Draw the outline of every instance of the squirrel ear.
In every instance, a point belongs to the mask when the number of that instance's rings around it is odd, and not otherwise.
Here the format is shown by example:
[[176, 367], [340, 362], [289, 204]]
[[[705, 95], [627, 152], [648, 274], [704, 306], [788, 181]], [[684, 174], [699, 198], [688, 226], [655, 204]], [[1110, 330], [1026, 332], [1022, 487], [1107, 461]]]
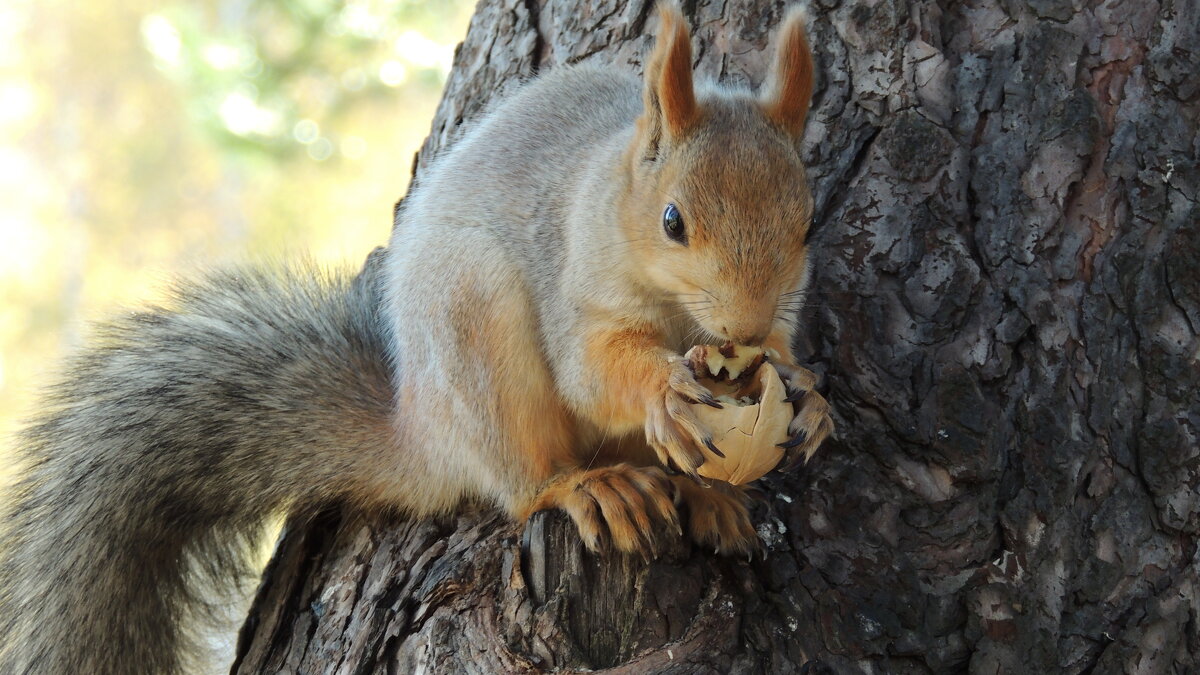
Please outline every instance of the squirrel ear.
[[810, 106], [813, 87], [813, 60], [805, 32], [804, 11], [798, 7], [790, 10], [776, 39], [776, 54], [774, 66], [760, 96], [760, 102], [768, 118], [791, 134], [798, 137], [802, 134], [807, 114]]
[[660, 2], [659, 7], [659, 29], [654, 48], [645, 71], [644, 116], [644, 130], [648, 133], [652, 148], [657, 146], [662, 136], [681, 138], [688, 132], [699, 118], [699, 109], [693, 92], [692, 61], [689, 35], [683, 15], [672, 2]]

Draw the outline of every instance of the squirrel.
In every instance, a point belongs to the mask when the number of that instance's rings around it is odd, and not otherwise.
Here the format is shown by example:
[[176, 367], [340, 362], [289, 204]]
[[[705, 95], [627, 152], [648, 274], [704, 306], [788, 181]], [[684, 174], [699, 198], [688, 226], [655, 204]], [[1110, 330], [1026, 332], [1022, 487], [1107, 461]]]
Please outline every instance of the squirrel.
[[304, 264], [280, 271], [241, 268], [178, 286], [168, 306], [130, 313], [103, 326], [92, 344], [74, 357], [17, 446], [23, 474], [6, 495], [0, 529], [0, 673], [181, 673], [190, 642], [182, 623], [202, 605], [207, 581], [228, 578], [267, 517], [337, 500], [360, 509], [394, 509], [416, 518], [446, 514], [468, 498], [495, 505], [519, 522], [543, 509], [565, 510], [588, 548], [643, 553], [682, 533], [721, 552], [747, 554], [759, 545], [741, 489], [695, 477], [708, 452], [720, 452], [688, 403], [720, 404], [697, 382], [680, 354], [696, 341], [718, 340], [773, 349], [796, 412], [781, 469], [806, 461], [833, 430], [829, 406], [790, 349], [809, 274], [806, 238], [813, 207], [799, 147], [813, 89], [813, 64], [801, 13], [792, 9], [775, 38], [773, 67], [760, 92], [717, 85], [694, 87], [689, 33], [679, 9], [664, 3], [652, 54], [641, 79], [610, 66], [579, 65], [552, 70], [505, 97], [437, 159], [399, 207], [388, 246], [373, 253], [361, 275], [319, 273]]

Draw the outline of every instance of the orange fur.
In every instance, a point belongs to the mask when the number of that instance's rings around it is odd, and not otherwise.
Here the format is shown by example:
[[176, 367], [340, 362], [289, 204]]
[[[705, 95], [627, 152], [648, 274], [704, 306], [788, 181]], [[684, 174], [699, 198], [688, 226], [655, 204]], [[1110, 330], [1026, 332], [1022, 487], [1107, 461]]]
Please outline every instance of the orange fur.
[[680, 531], [679, 519], [674, 505], [672, 484], [661, 470], [651, 467], [634, 467], [627, 463], [567, 474], [557, 479], [544, 489], [523, 515], [526, 519], [538, 510], [561, 509], [574, 521], [586, 546], [593, 551], [599, 551], [606, 540], [621, 552], [655, 551], [658, 545], [654, 520], [668, 525], [676, 532]]
[[600, 385], [594, 400], [594, 408], [586, 412], [593, 422], [610, 434], [620, 434], [642, 425], [647, 439], [663, 466], [673, 465], [687, 473], [694, 474], [705, 458], [702, 448], [712, 434], [701, 424], [688, 403], [711, 398], [711, 394], [697, 382], [681, 357], [666, 348], [658, 331], [646, 326], [600, 329], [588, 338], [586, 355], [589, 369]]
[[[709, 290], [715, 297], [706, 330], [743, 343], [760, 343], [770, 331], [777, 298], [795, 288], [806, 265], [805, 236], [812, 213], [811, 195], [802, 187], [807, 180], [794, 141], [802, 129], [811, 91], [812, 65], [799, 15], [790, 16], [779, 41], [774, 91], [769, 87], [759, 99], [728, 100], [716, 97], [695, 101], [690, 70], [690, 44], [682, 16], [669, 6], [663, 8], [659, 38], [645, 74], [645, 109], [638, 121], [639, 132], [614, 170], [613, 181], [622, 188], [617, 201], [620, 227], [636, 265], [631, 266], [646, 287], [693, 299]], [[661, 215], [668, 202], [675, 204], [688, 228], [688, 246], [680, 246], [661, 235]], [[686, 144], [671, 142], [686, 134]], [[677, 130], [676, 138], [664, 125]]]
[[587, 358], [601, 382], [601, 389], [595, 403], [595, 409], [587, 412], [589, 417], [611, 431], [639, 426], [646, 417], [646, 401], [664, 393], [669, 372], [665, 358], [669, 352], [663, 347], [658, 330], [648, 326], [624, 327], [617, 326], [599, 329], [589, 336], [586, 345]]
[[493, 393], [488, 403], [489, 418], [499, 421], [500, 446], [521, 456], [500, 458], [504, 465], [525, 467], [530, 484], [540, 484], [574, 464], [575, 428], [559, 396], [539, 345], [528, 338], [534, 334], [527, 299], [521, 294], [485, 293], [471, 285], [468, 279], [459, 289], [460, 302], [451, 309], [451, 324], [459, 353], [470, 362], [464, 371], [482, 380], [480, 388]]
[[[805, 178], [791, 139], [764, 124], [760, 130], [751, 126], [730, 128], [704, 120], [696, 130], [697, 139], [685, 157], [664, 151], [648, 171], [637, 164], [638, 152], [633, 152], [633, 178], [624, 182], [620, 223], [630, 256], [638, 262], [634, 269], [646, 278], [644, 284], [691, 299], [704, 298], [705, 289], [716, 295], [707, 328], [712, 334], [726, 333], [731, 340], [748, 345], [761, 342], [771, 330], [780, 295], [796, 288], [807, 265], [806, 237], [813, 208], [810, 193], [792, 187]], [[678, 208], [690, 232], [686, 248], [661, 236], [661, 213], [668, 199]], [[744, 139], [762, 133], [762, 139], [748, 142]]]
[[710, 486], [706, 487], [687, 477], [677, 476], [671, 478], [678, 492], [681, 503], [686, 506], [689, 534], [694, 541], [712, 546], [718, 553], [736, 553], [744, 555], [752, 553], [759, 545], [758, 537], [751, 524], [746, 503], [747, 499], [741, 488], [719, 481], [714, 481]]
[[777, 38], [776, 61], [762, 102], [766, 115], [791, 134], [798, 136], [802, 133], [810, 105], [813, 88], [814, 70], [810, 46], [807, 40], [802, 11], [795, 8], [789, 13]]
[[677, 7], [664, 3], [659, 8], [660, 28], [657, 40], [646, 69], [645, 115], [644, 128], [653, 135], [664, 134], [671, 138], [682, 138], [694, 127], [700, 115], [700, 109], [694, 95], [690, 38], [684, 18]]
[[693, 90], [692, 69], [692, 60], [689, 36], [682, 15], [676, 10], [672, 12], [664, 12], [663, 17], [671, 17], [668, 21], [667, 30], [670, 34], [669, 39], [663, 43], [667, 50], [659, 77], [659, 89], [666, 128], [672, 136], [681, 137], [693, 126], [699, 112]]

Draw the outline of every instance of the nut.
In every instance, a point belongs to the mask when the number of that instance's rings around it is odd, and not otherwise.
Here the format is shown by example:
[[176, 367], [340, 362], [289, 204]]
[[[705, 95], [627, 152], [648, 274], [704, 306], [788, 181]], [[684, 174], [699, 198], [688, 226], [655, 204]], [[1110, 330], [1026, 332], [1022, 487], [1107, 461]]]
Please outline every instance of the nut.
[[699, 383], [709, 388], [723, 407], [719, 409], [694, 403], [692, 407], [699, 419], [713, 435], [713, 442], [724, 454], [723, 459], [705, 448], [706, 462], [699, 467], [699, 475], [739, 485], [758, 479], [776, 467], [782, 458], [785, 451], [777, 445], [788, 440], [788, 427], [793, 417], [793, 406], [784, 400], [787, 396], [785, 387], [776, 369], [767, 361], [766, 355], [760, 348], [728, 345], [720, 346], [698, 345], [689, 350], [685, 356]]

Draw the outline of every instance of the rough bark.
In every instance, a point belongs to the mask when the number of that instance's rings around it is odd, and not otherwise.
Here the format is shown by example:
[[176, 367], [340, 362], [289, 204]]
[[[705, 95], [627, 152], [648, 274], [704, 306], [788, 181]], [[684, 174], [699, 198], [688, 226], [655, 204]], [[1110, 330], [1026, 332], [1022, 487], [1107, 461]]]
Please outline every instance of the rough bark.
[[[928, 673], [1179, 673], [1200, 671], [1200, 442], [1200, 169], [1200, 9], [1196, 0], [977, 0], [970, 2], [816, 0], [809, 29], [821, 71], [804, 147], [817, 204], [814, 291], [798, 350], [825, 378], [840, 434], [800, 475], [767, 478], [755, 515], [768, 555], [752, 561], [717, 558], [684, 542], [659, 561], [586, 555], [561, 516], [539, 515], [524, 532], [489, 510], [470, 509], [446, 523], [361, 520], [337, 514], [291, 525], [272, 564], [242, 642], [238, 672], [503, 672], [611, 667], [612, 672], [802, 672], [816, 664], [835, 672]], [[498, 0], [482, 2], [461, 51], [421, 162], [504, 88], [540, 69], [591, 58], [639, 70], [651, 2]], [[756, 84], [765, 72], [767, 36], [782, 16], [781, 1], [684, 2], [694, 33], [698, 73], [729, 82]]]

